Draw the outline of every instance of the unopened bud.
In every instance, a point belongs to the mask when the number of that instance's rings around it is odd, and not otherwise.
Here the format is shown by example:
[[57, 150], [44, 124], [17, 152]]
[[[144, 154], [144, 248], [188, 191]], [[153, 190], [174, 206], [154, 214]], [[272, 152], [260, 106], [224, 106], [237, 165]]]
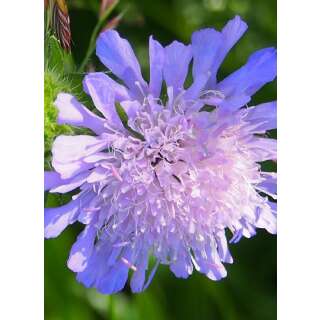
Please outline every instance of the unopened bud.
[[70, 19], [68, 13], [68, 9], [65, 0], [56, 0], [54, 5], [53, 12], [53, 26], [52, 26], [55, 34], [60, 42], [62, 48], [68, 52], [70, 52], [71, 48], [71, 38]]

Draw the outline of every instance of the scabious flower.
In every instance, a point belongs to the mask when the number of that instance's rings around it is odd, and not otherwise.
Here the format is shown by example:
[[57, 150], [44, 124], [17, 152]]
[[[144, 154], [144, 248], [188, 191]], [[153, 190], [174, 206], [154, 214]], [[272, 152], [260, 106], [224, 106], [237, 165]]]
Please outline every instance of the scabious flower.
[[[92, 99], [100, 114], [95, 115], [68, 93], [59, 94], [55, 103], [59, 111], [58, 123], [89, 128], [95, 135], [57, 136], [52, 149], [54, 171], [45, 173], [45, 189], [55, 193], [65, 193], [78, 188], [78, 192], [69, 203], [60, 207], [45, 209], [45, 238], [57, 237], [68, 225], [78, 221], [85, 226], [72, 247], [67, 266], [77, 274], [77, 280], [89, 287], [94, 287], [102, 293], [109, 294], [122, 290], [131, 272], [130, 286], [133, 292], [140, 292], [148, 286], [159, 264], [167, 264], [176, 277], [187, 278], [195, 269], [213, 280], [219, 280], [227, 275], [224, 263], [233, 263], [227, 244], [226, 229], [230, 230], [233, 235], [229, 242], [238, 242], [242, 236], [249, 238], [256, 233], [256, 228], [263, 228], [272, 234], [276, 233], [276, 178], [274, 173], [261, 171], [261, 162], [276, 159], [276, 141], [266, 137], [265, 132], [276, 127], [276, 102], [269, 102], [249, 107], [251, 96], [265, 84], [273, 80], [276, 74], [276, 52], [274, 48], [262, 49], [251, 55], [245, 65], [221, 81], [217, 81], [216, 74], [225, 56], [247, 29], [247, 24], [237, 16], [219, 32], [211, 28], [194, 32], [189, 46], [176, 41], [164, 47], [150, 36], [149, 43], [150, 75], [149, 84], [143, 79], [139, 64], [129, 43], [112, 30], [102, 33], [97, 41], [97, 57], [118, 78], [122, 80], [121, 84], [102, 72], [87, 74], [84, 79], [84, 90]], [[187, 89], [184, 85], [191, 60], [193, 83]], [[125, 110], [127, 121], [120, 120], [119, 109]], [[154, 257], [152, 267], [149, 259], [150, 255]]]

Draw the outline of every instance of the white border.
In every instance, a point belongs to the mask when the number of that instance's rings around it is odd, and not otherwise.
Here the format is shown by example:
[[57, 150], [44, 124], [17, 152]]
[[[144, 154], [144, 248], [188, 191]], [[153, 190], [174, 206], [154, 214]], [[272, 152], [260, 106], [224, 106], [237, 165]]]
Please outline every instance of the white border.
[[319, 100], [320, 88], [319, 71], [320, 51], [320, 6], [318, 1], [307, 0], [301, 1], [292, 1], [278, 0], [278, 133], [279, 179], [278, 188], [279, 192], [278, 223], [278, 320], [308, 319], [315, 319], [319, 317], [319, 291], [320, 255], [319, 251], [320, 227], [320, 174], [320, 105]]
[[0, 319], [30, 319], [34, 320], [43, 319], [43, 159], [43, 29], [43, 1], [3, 1], [1, 5], [0, 32], [1, 47], [0, 52], [1, 123], [0, 127], [1, 147], [0, 165], [1, 225], [0, 231], [1, 257], [0, 265], [1, 285], [1, 298]]

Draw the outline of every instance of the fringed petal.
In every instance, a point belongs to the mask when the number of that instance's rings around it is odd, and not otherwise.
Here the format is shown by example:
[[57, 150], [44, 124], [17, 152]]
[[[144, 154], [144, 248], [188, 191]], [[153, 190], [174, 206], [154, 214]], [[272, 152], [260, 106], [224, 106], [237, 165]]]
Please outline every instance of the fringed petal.
[[159, 98], [161, 90], [162, 83], [163, 77], [163, 69], [165, 54], [164, 49], [161, 45], [160, 43], [153, 39], [152, 35], [149, 39], [149, 49], [150, 71], [150, 77], [149, 88], [150, 92], [154, 98]]
[[90, 129], [97, 134], [100, 134], [105, 131], [104, 124], [105, 120], [99, 117], [90, 111], [84, 106], [76, 100], [76, 98], [69, 94], [65, 93], [59, 93], [54, 103], [57, 108], [58, 108], [59, 112], [57, 120], [58, 124], [68, 124], [76, 126], [85, 127]]
[[183, 90], [184, 83], [188, 72], [189, 63], [190, 63], [192, 56], [191, 45], [187, 46], [179, 42], [175, 41], [163, 49], [165, 50], [165, 58], [163, 74], [164, 72], [164, 78], [168, 87], [173, 87], [173, 94], [176, 95]]
[[137, 82], [143, 89], [147, 89], [147, 85], [143, 79], [141, 73], [141, 69], [138, 61], [129, 43], [126, 39], [121, 38], [117, 31], [113, 30], [109, 30], [100, 34], [97, 41], [97, 46], [96, 51], [97, 55], [103, 64], [107, 67], [118, 77], [123, 80], [125, 84], [129, 87], [132, 92], [136, 94], [141, 96], [140, 90], [137, 86]]

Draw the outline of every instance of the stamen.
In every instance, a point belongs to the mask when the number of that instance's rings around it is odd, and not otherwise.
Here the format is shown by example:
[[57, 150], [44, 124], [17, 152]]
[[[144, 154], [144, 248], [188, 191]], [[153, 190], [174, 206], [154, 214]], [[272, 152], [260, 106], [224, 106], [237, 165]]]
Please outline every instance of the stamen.
[[101, 210], [101, 207], [91, 208], [87, 207], [89, 208], [84, 208], [83, 211], [88, 212], [95, 212]]
[[111, 169], [113, 176], [121, 182], [123, 181], [123, 180], [119, 173], [112, 164]]
[[120, 242], [113, 245], [112, 247], [116, 248], [121, 247], [123, 247], [131, 243], [132, 242], [126, 241], [124, 242]]
[[126, 259], [127, 258], [121, 257], [121, 261], [127, 266], [134, 271], [137, 271], [137, 267], [135, 266]]
[[213, 97], [219, 98], [221, 99], [225, 99], [225, 95], [220, 91], [216, 90], [205, 90], [207, 91], [203, 91], [200, 96], [200, 99], [209, 99]]

